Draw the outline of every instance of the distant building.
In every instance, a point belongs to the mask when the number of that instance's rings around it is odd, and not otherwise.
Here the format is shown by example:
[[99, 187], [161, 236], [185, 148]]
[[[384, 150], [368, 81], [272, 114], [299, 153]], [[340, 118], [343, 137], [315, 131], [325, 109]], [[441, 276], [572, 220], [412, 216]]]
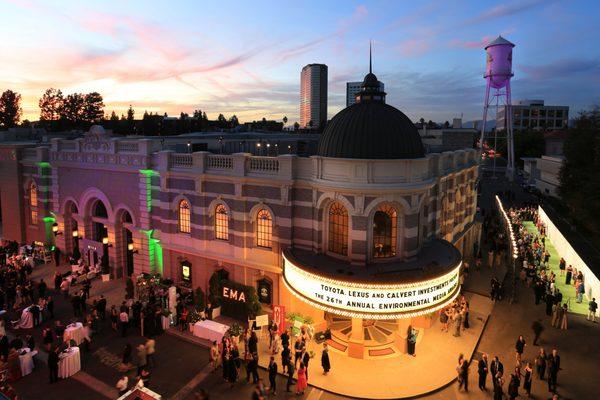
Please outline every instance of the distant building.
[[328, 89], [327, 85], [328, 75], [328, 67], [324, 64], [309, 64], [302, 68], [301, 77], [300, 121], [301, 128], [309, 128], [312, 120], [312, 128], [318, 128], [320, 124], [324, 124], [327, 120], [327, 105]]
[[[357, 94], [361, 91], [361, 87], [364, 82], [361, 81], [357, 82], [346, 82], [346, 105], [347, 107], [357, 102], [356, 100]], [[384, 84], [380, 81], [378, 81], [378, 87], [381, 92], [385, 92]]]
[[[544, 100], [522, 100], [512, 105], [513, 113], [513, 131], [533, 129], [534, 130], [553, 130], [566, 128], [568, 125], [568, 120], [569, 106], [552, 106], [544, 105]], [[500, 106], [498, 112], [496, 125], [498, 130], [502, 130], [506, 129], [506, 106]]]
[[427, 153], [434, 153], [459, 150], [459, 149], [472, 148], [475, 140], [478, 134], [477, 130], [473, 128], [462, 128], [462, 120], [456, 117], [453, 121], [452, 127], [429, 129], [423, 124], [418, 130]]
[[568, 136], [567, 131], [552, 131], [544, 134], [545, 148], [545, 154], [541, 158], [529, 157], [521, 158], [524, 162], [524, 176], [528, 184], [534, 186], [542, 193], [551, 196], [558, 197], [558, 188], [560, 184], [559, 177], [560, 170], [564, 162], [563, 145]]

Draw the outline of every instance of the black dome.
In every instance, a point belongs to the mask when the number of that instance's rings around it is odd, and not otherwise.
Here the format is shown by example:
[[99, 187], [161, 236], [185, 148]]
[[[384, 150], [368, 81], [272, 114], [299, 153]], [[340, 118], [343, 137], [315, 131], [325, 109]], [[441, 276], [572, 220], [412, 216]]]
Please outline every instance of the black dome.
[[419, 134], [415, 126], [409, 118], [399, 110], [380, 101], [362, 101], [348, 107], [336, 114], [328, 124], [319, 141], [317, 155], [326, 157], [365, 159], [411, 159], [424, 157], [423, 145]]

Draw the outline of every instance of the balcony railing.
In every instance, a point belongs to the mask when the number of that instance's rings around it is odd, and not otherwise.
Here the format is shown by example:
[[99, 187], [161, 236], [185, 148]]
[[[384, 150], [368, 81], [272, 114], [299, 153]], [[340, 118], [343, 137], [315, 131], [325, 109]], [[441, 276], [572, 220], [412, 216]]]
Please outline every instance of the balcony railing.
[[193, 164], [193, 161], [192, 154], [172, 154], [171, 158], [170, 159], [170, 165], [171, 167], [180, 168], [192, 168]]
[[233, 169], [233, 157], [226, 155], [208, 155], [206, 158], [206, 165], [207, 169], [217, 169], [228, 170]]
[[277, 158], [269, 157], [250, 157], [248, 161], [248, 168], [249, 172], [253, 172], [270, 173], [276, 174], [279, 169], [279, 161]]

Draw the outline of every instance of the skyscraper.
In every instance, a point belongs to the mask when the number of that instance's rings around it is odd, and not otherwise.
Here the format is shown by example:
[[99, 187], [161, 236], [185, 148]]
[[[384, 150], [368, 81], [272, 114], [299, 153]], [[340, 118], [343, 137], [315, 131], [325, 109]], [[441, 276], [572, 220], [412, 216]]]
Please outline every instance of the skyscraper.
[[324, 64], [309, 64], [304, 66], [301, 72], [301, 88], [300, 111], [300, 125], [303, 129], [308, 127], [317, 128], [327, 120], [327, 83], [328, 67]]

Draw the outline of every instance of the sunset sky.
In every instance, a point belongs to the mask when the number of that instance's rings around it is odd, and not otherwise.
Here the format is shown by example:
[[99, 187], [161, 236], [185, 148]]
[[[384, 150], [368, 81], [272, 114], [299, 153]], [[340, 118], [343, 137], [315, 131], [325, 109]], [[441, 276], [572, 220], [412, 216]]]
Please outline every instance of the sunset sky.
[[515, 44], [513, 98], [542, 98], [547, 104], [570, 105], [572, 117], [577, 111], [600, 103], [600, 46], [599, 1], [560, 1], [538, 0], [492, 1], [381, 1], [365, 2], [343, 1], [56, 1], [0, 0], [0, 34], [3, 39], [0, 55], [0, 90], [12, 89], [23, 95], [24, 118], [34, 120], [39, 118], [38, 99], [47, 87], [61, 88], [64, 93], [98, 91], [104, 96], [106, 114], [115, 109], [120, 115], [131, 103], [139, 116], [146, 110], [175, 115], [201, 108], [213, 119], [220, 111], [228, 117], [235, 113], [241, 121], [263, 118], [281, 119], [286, 114], [291, 122], [298, 120], [300, 71], [305, 64], [316, 62], [329, 65], [329, 118], [345, 104], [345, 81], [362, 79], [368, 68], [368, 42], [373, 39], [374, 71], [385, 84], [389, 103], [402, 110], [415, 121], [421, 117], [443, 122], [464, 113], [464, 120], [480, 119], [484, 92], [484, 43], [501, 33]]

